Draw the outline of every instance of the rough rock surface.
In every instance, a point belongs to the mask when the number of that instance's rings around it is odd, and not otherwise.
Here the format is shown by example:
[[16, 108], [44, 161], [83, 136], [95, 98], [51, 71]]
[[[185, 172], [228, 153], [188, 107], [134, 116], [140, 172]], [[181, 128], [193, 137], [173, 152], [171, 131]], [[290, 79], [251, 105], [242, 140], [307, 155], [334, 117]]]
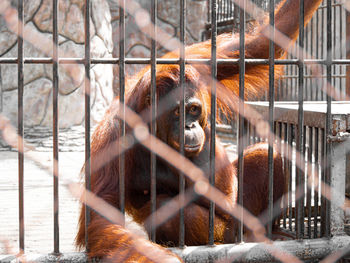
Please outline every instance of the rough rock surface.
[[[51, 129], [53, 117], [52, 108], [52, 64], [24, 64], [24, 121], [25, 131], [32, 130], [38, 132], [44, 130]], [[119, 8], [115, 0], [91, 0], [91, 7], [90, 32], [91, 58], [97, 58], [119, 57]], [[59, 104], [58, 113], [59, 129], [65, 129], [78, 125], [84, 124], [84, 88], [85, 72], [84, 65], [71, 65], [59, 66]], [[59, 32], [59, 58], [84, 58], [84, 1], [76, 0], [59, 0], [58, 28]], [[118, 66], [101, 64], [91, 65], [91, 116], [92, 126], [100, 120], [115, 94], [118, 94]], [[39, 36], [43, 38], [52, 40], [52, 0], [29, 0], [24, 2], [25, 27], [29, 28]], [[10, 119], [13, 125], [17, 126], [17, 64], [1, 64], [0, 69], [0, 112]], [[125, 51], [128, 58], [150, 57], [151, 40], [149, 36], [141, 32], [137, 23], [140, 16], [133, 17], [126, 12], [126, 46]], [[199, 41], [207, 18], [207, 1], [201, 0], [188, 0], [187, 4], [186, 29], [186, 45]], [[179, 0], [163, 0], [158, 2], [157, 19], [157, 27], [164, 32], [171, 38], [179, 36], [179, 12], [180, 4]], [[13, 58], [17, 58], [17, 36], [9, 30], [4, 19], [0, 15], [0, 56]], [[37, 48], [36, 45], [24, 41], [24, 57], [42, 58], [52, 56], [52, 51], [49, 47], [45, 53]], [[126, 73], [129, 77], [139, 71], [145, 65], [126, 65]], [[146, 12], [150, 11], [150, 0], [133, 0], [133, 2], [139, 4]], [[157, 57], [161, 56], [169, 50], [158, 43], [157, 48]], [[17, 0], [12, 0], [12, 7], [16, 8]], [[2, 142], [2, 146], [6, 145]]]
[[[52, 127], [53, 114], [52, 109], [52, 64], [25, 64], [24, 69], [24, 124], [25, 128], [46, 127]], [[66, 65], [59, 65], [59, 100], [58, 119], [60, 128], [67, 128], [84, 123], [84, 90], [85, 70], [83, 64]], [[59, 40], [59, 57], [84, 58], [84, 1], [76, 0], [59, 0], [59, 18], [58, 22]], [[112, 57], [112, 35], [111, 18], [108, 3], [104, 0], [91, 0], [91, 7], [90, 31], [91, 37], [91, 58], [105, 58]], [[90, 70], [91, 76], [91, 115], [92, 125], [98, 122], [113, 98], [113, 74], [112, 65], [92, 65]], [[52, 0], [29, 0], [24, 2], [25, 26], [37, 35], [46, 39], [52, 39]], [[17, 125], [17, 64], [1, 64], [0, 69], [0, 111], [11, 120], [12, 125]], [[4, 19], [0, 15], [0, 56], [17, 58], [17, 35], [9, 30]], [[24, 41], [24, 57], [42, 58], [52, 56], [52, 49], [46, 54], [34, 44]], [[16, 8], [17, 1], [13, 0], [12, 7]]]
[[[137, 23], [137, 19], [141, 19], [141, 16], [134, 17], [127, 14], [125, 20], [126, 27], [125, 30], [126, 35], [125, 38], [125, 48], [126, 56], [130, 58], [135, 58], [139, 57], [144, 58], [149, 58], [150, 56], [151, 38], [141, 31]], [[186, 45], [201, 41], [202, 33], [205, 28], [205, 24], [207, 21], [207, 1], [203, 0], [188, 0], [186, 8]], [[158, 2], [157, 9], [157, 27], [168, 34], [169, 40], [173, 37], [178, 38], [180, 33], [180, 0], [163, 0]], [[118, 6], [114, 0], [108, 0], [112, 19], [113, 37], [114, 47], [113, 54], [114, 58], [119, 56], [119, 10]], [[132, 0], [147, 12], [150, 13], [151, 7], [151, 1], [147, 0]], [[128, 76], [133, 75], [139, 71], [144, 66], [136, 65], [128, 65], [126, 69]], [[169, 50], [157, 43], [157, 56], [160, 57], [169, 51]], [[114, 73], [115, 93], [118, 93], [118, 66], [115, 66]]]

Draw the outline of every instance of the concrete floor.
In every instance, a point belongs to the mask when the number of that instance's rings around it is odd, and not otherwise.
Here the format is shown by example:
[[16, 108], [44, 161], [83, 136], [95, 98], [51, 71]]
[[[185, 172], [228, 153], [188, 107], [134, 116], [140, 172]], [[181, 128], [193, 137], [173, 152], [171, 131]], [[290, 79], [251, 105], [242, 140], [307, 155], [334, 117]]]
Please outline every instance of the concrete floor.
[[[27, 253], [48, 253], [53, 251], [53, 177], [36, 166], [32, 161], [25, 158], [24, 167], [24, 202], [25, 234], [25, 249]], [[18, 218], [18, 169], [17, 152], [0, 152], [0, 254], [13, 254], [18, 252], [19, 227]], [[77, 228], [77, 223], [79, 208], [79, 202], [73, 198], [66, 187], [61, 183], [59, 187], [60, 239], [60, 248], [62, 252], [70, 252], [75, 251], [73, 244]], [[82, 166], [84, 158], [84, 152], [64, 152], [59, 155], [60, 164], [59, 168], [62, 178], [68, 178], [73, 181], [79, 182], [79, 172]], [[51, 165], [53, 157], [51, 152], [36, 152], [44, 164]]]
[[[26, 253], [49, 253], [53, 251], [53, 179], [52, 175], [48, 174], [25, 156], [24, 167], [24, 197], [25, 239], [25, 249]], [[10, 151], [0, 151], [0, 254], [17, 254], [19, 245], [18, 192], [18, 153]], [[74, 240], [77, 230], [77, 226], [80, 204], [70, 193], [64, 184], [65, 179], [75, 182], [80, 182], [79, 173], [84, 161], [84, 152], [79, 151], [77, 152], [59, 152], [59, 171], [61, 176], [59, 190], [59, 213], [60, 251], [64, 253], [76, 251], [74, 244]], [[51, 151], [35, 152], [44, 165], [52, 165], [53, 156]], [[230, 159], [234, 158], [235, 147], [231, 144], [223, 143], [228, 151]], [[127, 222], [132, 229], [136, 231], [141, 231], [143, 230], [127, 217]]]

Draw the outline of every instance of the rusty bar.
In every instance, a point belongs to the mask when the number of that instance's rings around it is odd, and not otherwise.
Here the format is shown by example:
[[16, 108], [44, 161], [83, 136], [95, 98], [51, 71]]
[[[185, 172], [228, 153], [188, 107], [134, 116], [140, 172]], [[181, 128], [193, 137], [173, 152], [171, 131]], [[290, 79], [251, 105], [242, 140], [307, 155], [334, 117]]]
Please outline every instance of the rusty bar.
[[[186, 87], [185, 78], [185, 36], [186, 14], [186, 0], [180, 0], [180, 40], [181, 44], [180, 51], [180, 93], [181, 91], [180, 100], [180, 133], [179, 140], [180, 150], [180, 154], [184, 156], [184, 147], [185, 115], [185, 85]], [[184, 210], [184, 206], [185, 202], [184, 198], [185, 192], [185, 182], [184, 173], [180, 172], [179, 184], [180, 204], [181, 208], [180, 209], [179, 234], [179, 247], [185, 247], [185, 231]]]
[[[124, 106], [125, 100], [125, 11], [124, 13], [125, 0], [120, 0], [119, 15], [119, 98], [122, 106], [121, 109], [122, 113], [120, 114], [123, 116], [120, 122], [121, 127], [119, 136], [122, 138], [125, 136], [125, 104]], [[121, 151], [119, 158], [119, 208], [121, 213], [125, 214], [125, 154]]]
[[[319, 26], [320, 22], [320, 18], [319, 17], [320, 13], [320, 9], [317, 9], [316, 14], [316, 38], [315, 49], [316, 54], [315, 58], [318, 59], [322, 57], [322, 51], [320, 48], [319, 42], [319, 38], [317, 36], [321, 35], [320, 34]], [[320, 100], [319, 95], [319, 90], [321, 90], [317, 87], [320, 86], [320, 81], [318, 78], [316, 84], [315, 96], [315, 100]], [[322, 75], [322, 70], [321, 73]]]
[[323, 184], [324, 184], [326, 176], [325, 159], [326, 159], [325, 154], [326, 156], [326, 136], [325, 129], [321, 129], [320, 135], [321, 137], [320, 141], [321, 141], [320, 159], [321, 161], [321, 183], [320, 187], [321, 191], [321, 237], [325, 236], [326, 230], [326, 211], [326, 207], [325, 188]]
[[[288, 161], [289, 181], [289, 189], [288, 187], [289, 193], [288, 191], [289, 207], [288, 211], [289, 219], [289, 230], [292, 231], [293, 229], [292, 221], [293, 219], [293, 212], [292, 214], [293, 208], [293, 196], [292, 192], [293, 188], [293, 167], [292, 163], [293, 155], [293, 146], [294, 130], [294, 125], [289, 123], [288, 126], [288, 152]], [[295, 202], [294, 200], [294, 204], [295, 206]]]
[[[85, 35], [84, 44], [85, 44], [84, 48], [85, 58], [84, 62], [85, 70], [85, 104], [85, 186], [87, 190], [91, 190], [91, 172], [90, 149], [90, 91], [91, 93], [90, 84], [90, 62], [91, 64], [90, 57], [90, 0], [85, 0], [84, 17], [84, 29]], [[90, 208], [87, 206], [85, 206], [85, 238], [86, 250], [89, 251], [88, 244], [88, 226], [91, 220], [90, 215]]]
[[[122, 117], [119, 121], [120, 126], [119, 133], [119, 138], [124, 138], [125, 134], [125, 73], [125, 13], [124, 8], [125, 4], [125, 0], [120, 0], [119, 11], [119, 99], [121, 103], [121, 107], [120, 108]], [[123, 150], [123, 144], [119, 144], [119, 149], [120, 153], [119, 158], [119, 172], [118, 176], [119, 198], [119, 209], [122, 214], [125, 214], [125, 154]]]
[[53, 170], [54, 200], [54, 253], [57, 254], [59, 253], [59, 176], [59, 167], [58, 162], [59, 158], [58, 141], [58, 134], [59, 130], [58, 123], [58, 91], [59, 87], [58, 70], [58, 14], [59, 6], [58, 0], [54, 0], [53, 3], [53, 97], [52, 95], [53, 103], [53, 161]]
[[24, 252], [24, 233], [25, 229], [24, 222], [24, 145], [23, 112], [23, 104], [24, 82], [24, 74], [23, 70], [24, 65], [23, 52], [23, 33], [24, 25], [23, 27], [24, 19], [24, 11], [23, 0], [18, 0], [18, 40], [17, 38], [18, 46], [18, 58], [17, 62], [18, 68], [18, 163], [19, 201], [19, 245], [20, 253]]
[[[245, 75], [245, 7], [246, 1], [242, 0], [240, 2], [239, 14], [240, 20], [239, 43], [240, 41], [239, 56], [239, 96], [240, 102], [239, 102], [238, 137], [238, 191], [238, 203], [243, 206], [243, 191], [244, 193], [243, 184], [243, 179], [244, 173], [243, 169], [244, 165], [243, 154], [245, 146], [244, 143], [245, 130], [244, 123], [245, 125], [244, 116], [244, 97]], [[238, 230], [238, 242], [243, 242], [243, 214], [242, 212], [239, 219]]]
[[[304, 190], [303, 179], [304, 173], [302, 167], [301, 167], [304, 161], [303, 153], [304, 139], [303, 126], [304, 128], [304, 96], [303, 98], [304, 90], [304, 49], [304, 27], [300, 26], [299, 35], [299, 54], [298, 52], [300, 63], [298, 66], [299, 70], [298, 95], [298, 130], [297, 135], [296, 150], [299, 156], [296, 159], [297, 168], [296, 179], [296, 194], [297, 198], [296, 203], [296, 235], [297, 239], [302, 239], [304, 235], [304, 217], [303, 213], [304, 201]], [[300, 1], [299, 26], [304, 24], [304, 1]]]
[[[349, 59], [350, 59], [350, 22], [350, 12], [349, 9], [346, 13], [346, 58]], [[349, 96], [350, 96], [350, 65], [347, 65], [346, 70], [346, 95]]]
[[[288, 123], [280, 123], [282, 124], [283, 132], [283, 140], [281, 137], [281, 142], [283, 141], [283, 166], [284, 172], [285, 170], [287, 175], [288, 174], [287, 169], [288, 169], [287, 166], [288, 159], [287, 154], [287, 143]], [[284, 209], [283, 216], [283, 226], [286, 230], [287, 226], [286, 221], [287, 217], [288, 199], [289, 194], [285, 194], [283, 198], [283, 211]]]
[[[321, 58], [324, 59], [325, 59], [325, 44], [323, 43], [327, 42], [325, 40], [325, 34], [324, 30], [325, 26], [325, 15], [324, 8], [322, 8], [321, 11], [321, 29], [322, 39], [320, 45], [321, 43]], [[321, 100], [325, 100], [325, 93], [323, 89], [321, 89], [320, 96], [321, 96]], [[324, 67], [322, 67], [322, 76], [325, 75], [324, 72]], [[322, 79], [322, 85], [320, 86], [324, 85], [325, 81], [326, 80]], [[324, 4], [324, 1], [323, 2]]]
[[[341, 5], [335, 7], [335, 9], [338, 7], [339, 11], [339, 16], [335, 16], [338, 17], [339, 25], [339, 48], [340, 50], [339, 59], [343, 59], [344, 57], [343, 40], [344, 42], [343, 35], [343, 25], [342, 21], [343, 13], [343, 8]], [[342, 90], [343, 88], [343, 81], [340, 76], [339, 78], [338, 76], [343, 74], [343, 72], [344, 66], [339, 65], [338, 68], [340, 69], [338, 70], [339, 74], [336, 73], [335, 75], [337, 75], [339, 86], [339, 91], [341, 95], [341, 100], [345, 99], [344, 98], [344, 95]], [[337, 67], [336, 65], [335, 67]]]
[[[157, 38], [156, 34], [157, 14], [157, 0], [151, 0], [151, 21], [153, 25], [152, 30], [152, 35], [154, 36], [151, 41], [151, 101], [151, 120], [152, 118], [151, 127], [151, 135], [156, 136], [157, 128], [156, 118], [157, 114], [157, 102], [156, 79], [156, 59], [157, 55], [156, 44], [156, 38]], [[150, 231], [151, 235], [151, 240], [154, 241], [156, 240], [156, 236], [155, 221], [156, 220], [155, 216], [156, 206], [156, 162], [157, 164], [156, 154], [153, 152], [151, 152], [151, 161], [150, 166], [151, 178], [151, 213], [152, 211], [151, 218], [151, 227]]]
[[318, 222], [319, 198], [319, 188], [320, 184], [319, 183], [320, 175], [320, 171], [319, 166], [320, 168], [319, 161], [319, 146], [320, 142], [319, 135], [319, 128], [315, 128], [315, 138], [314, 157], [315, 168], [314, 173], [314, 222], [314, 238], [318, 238]]
[[[308, 134], [309, 132], [308, 141], [308, 145], [307, 154], [308, 152], [307, 159], [307, 181], [306, 179], [307, 185], [307, 204], [308, 218], [307, 222], [308, 228], [308, 238], [312, 238], [312, 233], [311, 222], [312, 218], [311, 205], [311, 189], [312, 191], [311, 185], [313, 176], [312, 175], [312, 166], [313, 162], [312, 159], [313, 139], [313, 129], [312, 127], [308, 127]], [[306, 158], [306, 153], [305, 156]]]
[[268, 215], [267, 234], [268, 238], [272, 238], [273, 214], [274, 201], [273, 198], [273, 178], [274, 164], [273, 159], [274, 141], [275, 137], [273, 132], [275, 128], [274, 117], [275, 88], [275, 81], [274, 77], [275, 73], [274, 71], [275, 61], [275, 48], [274, 44], [275, 36], [275, 21], [274, 10], [275, 0], [269, 0], [269, 22], [270, 26], [274, 30], [270, 30], [269, 41], [269, 125], [270, 131], [268, 137], [268, 165], [269, 179], [268, 209]]
[[[53, 58], [37, 58], [25, 57], [24, 60], [24, 64], [53, 64]], [[119, 58], [91, 58], [90, 61], [91, 64], [119, 64]], [[135, 64], [146, 65], [150, 64], [151, 58], [125, 58], [125, 64]], [[82, 58], [59, 58], [58, 60], [59, 64], [84, 64], [86, 59]], [[269, 61], [268, 59], [250, 59], [246, 58], [245, 61], [247, 65], [268, 65]], [[298, 59], [276, 59], [275, 62], [276, 65], [298, 65], [299, 61]], [[239, 59], [217, 59], [217, 65], [239, 65]], [[156, 60], [156, 64], [180, 64], [180, 59], [175, 58], [171, 59], [157, 58]], [[211, 59], [185, 59], [185, 64], [205, 64], [210, 65]], [[323, 59], [305, 59], [304, 62], [305, 65], [326, 65], [327, 61]], [[10, 58], [6, 58], [0, 57], [0, 64], [18, 64], [18, 59], [14, 57]], [[334, 65], [350, 65], [350, 59], [333, 59], [331, 63]], [[289, 79], [297, 77], [297, 73], [289, 77]], [[339, 75], [339, 77], [345, 77], [345, 75]], [[309, 78], [311, 76], [304, 76]], [[327, 76], [322, 76], [325, 78]]]
[[[310, 50], [309, 52], [310, 56], [309, 56], [310, 58], [315, 57], [314, 46], [314, 32], [315, 16], [313, 16], [310, 22]], [[315, 90], [314, 85], [315, 87], [314, 82], [311, 78], [309, 82], [310, 88], [310, 95], [309, 100], [314, 100], [314, 98]], [[309, 69], [309, 75], [313, 76], [313, 72], [312, 69]]]
[[[332, 57], [332, 22], [331, 24], [332, 18], [332, 0], [327, 0], [327, 58], [326, 56], [327, 62], [327, 80], [326, 87], [327, 93], [326, 97], [327, 103], [326, 126], [325, 131], [325, 141], [327, 140], [328, 136], [332, 135], [332, 122], [331, 124], [332, 119], [331, 115], [332, 103], [332, 99], [331, 94], [332, 88], [330, 84], [332, 83], [332, 63], [331, 65]], [[324, 183], [329, 186], [331, 175], [331, 171], [330, 167], [331, 163], [331, 147], [330, 143], [326, 143], [325, 162], [325, 179]], [[325, 201], [325, 233], [325, 237], [330, 237], [330, 202], [327, 198]], [[327, 195], [330, 192], [326, 191]]]
[[[211, 84], [211, 108], [210, 123], [211, 127], [210, 134], [210, 168], [209, 181], [211, 185], [215, 185], [215, 158], [216, 136], [216, 128], [215, 130], [216, 122], [216, 90], [217, 68], [217, 48], [216, 44], [217, 28], [217, 0], [212, 0], [211, 5], [211, 22], [212, 20], [211, 28], [211, 75], [212, 79]], [[214, 231], [215, 221], [214, 223], [215, 215], [215, 203], [210, 200], [209, 215], [209, 245], [214, 245]]]
[[[309, 75], [309, 70], [307, 66], [306, 68], [304, 64], [304, 75], [303, 73], [304, 83], [305, 83], [303, 93], [304, 91], [304, 100], [310, 100], [308, 95], [310, 87], [309, 82], [310, 79], [308, 77], [306, 80], [305, 75]], [[309, 48], [309, 23], [306, 28], [304, 30], [304, 46], [305, 54], [304, 59], [308, 58]]]

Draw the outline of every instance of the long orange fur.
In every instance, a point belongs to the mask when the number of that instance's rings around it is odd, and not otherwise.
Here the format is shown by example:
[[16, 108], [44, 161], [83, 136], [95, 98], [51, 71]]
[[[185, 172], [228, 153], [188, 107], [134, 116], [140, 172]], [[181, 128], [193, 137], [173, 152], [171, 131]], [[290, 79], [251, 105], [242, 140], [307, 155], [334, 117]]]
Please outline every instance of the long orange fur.
[[[81, 248], [87, 245], [89, 257], [105, 258], [117, 262], [151, 262], [155, 260], [142, 253], [142, 249], [138, 250], [132, 234], [121, 226], [113, 224], [94, 212], [91, 212], [91, 221], [88, 227], [88, 244], [85, 244], [85, 211], [82, 207], [79, 222], [79, 229], [76, 239], [77, 246]], [[100, 168], [101, 160], [108, 159], [105, 149], [118, 139], [119, 129], [115, 114], [118, 102], [117, 97], [93, 134], [91, 148], [92, 192], [117, 208], [119, 204], [118, 181], [119, 159], [115, 158]], [[276, 20], [275, 28], [289, 37], [290, 41], [283, 47], [276, 45], [275, 50], [275, 58], [283, 58], [287, 49], [297, 38], [299, 30], [299, 0], [285, 0], [277, 7], [275, 16]], [[238, 65], [218, 65], [217, 72], [218, 107], [229, 113], [236, 110], [239, 86], [238, 75]], [[145, 108], [144, 101], [150, 90], [150, 68], [147, 67], [127, 82], [125, 102], [128, 107], [140, 114]], [[216, 165], [223, 168], [217, 172], [215, 186], [228, 195], [228, 201], [236, 202], [237, 192], [236, 163], [230, 166], [225, 152], [219, 144], [216, 150]], [[208, 224], [205, 206], [195, 204], [185, 211], [185, 221], [192, 229], [186, 229], [187, 233], [186, 242], [193, 244], [200, 244], [208, 240]], [[255, 180], [261, 183], [266, 179], [267, 153], [264, 145], [256, 145], [246, 151], [244, 159], [247, 182], [250, 186]], [[268, 86], [268, 65], [247, 65], [245, 73], [245, 99], [258, 97], [265, 92]], [[210, 112], [210, 93], [208, 89], [211, 81], [210, 66], [201, 64], [186, 65], [186, 78], [198, 84], [197, 91], [200, 95], [205, 106], [204, 112], [209, 119]], [[251, 34], [246, 35], [246, 58], [268, 58], [269, 40], [265, 35], [268, 25], [267, 21]], [[132, 150], [125, 153], [126, 163], [126, 209], [135, 220], [141, 223], [150, 213], [149, 208], [139, 209], [132, 206], [132, 193], [128, 193], [128, 187], [134, 179], [135, 154]], [[239, 35], [224, 34], [217, 37], [217, 58], [222, 59], [233, 59], [239, 57]], [[218, 242], [232, 242], [225, 232], [233, 233], [229, 221], [229, 216], [222, 211], [217, 211], [215, 237]], [[161, 89], [164, 79], [179, 79], [179, 65], [156, 65], [157, 89]], [[211, 58], [211, 41], [186, 46], [185, 53], [185, 58]], [[160, 262], [168, 260], [181, 261], [178, 257], [157, 245], [146, 240], [144, 249], [158, 251], [163, 257]], [[177, 220], [171, 220], [158, 229], [157, 234], [177, 238], [178, 232]], [[264, 197], [256, 195], [245, 201], [251, 208], [253, 214], [258, 215], [264, 207]], [[312, 15], [320, 4], [322, 0], [305, 0], [305, 24], [310, 20]], [[275, 181], [284, 183], [285, 178], [281, 169], [280, 156], [275, 153]], [[179, 51], [167, 53], [163, 58], [179, 58]], [[282, 67], [276, 66], [275, 71], [276, 79], [282, 75]], [[164, 196], [157, 196], [158, 205], [164, 200]], [[206, 123], [203, 128], [207, 131], [211, 129]], [[276, 193], [277, 197], [282, 194]]]

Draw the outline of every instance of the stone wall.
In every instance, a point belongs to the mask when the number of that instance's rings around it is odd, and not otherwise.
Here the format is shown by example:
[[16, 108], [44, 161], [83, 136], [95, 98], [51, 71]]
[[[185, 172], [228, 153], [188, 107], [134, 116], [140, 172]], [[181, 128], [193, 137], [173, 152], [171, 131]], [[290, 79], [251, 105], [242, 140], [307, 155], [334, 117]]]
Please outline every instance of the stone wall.
[[[24, 69], [24, 127], [52, 127], [52, 64], [25, 64]], [[65, 128], [82, 124], [84, 120], [84, 85], [85, 71], [83, 65], [73, 65], [74, 69], [59, 67], [59, 128]], [[59, 20], [58, 24], [59, 36], [59, 57], [67, 57], [84, 58], [84, 17], [83, 13], [84, 1], [76, 0], [59, 0]], [[113, 48], [109, 7], [106, 0], [92, 0], [91, 17], [91, 58], [111, 57]], [[112, 84], [113, 74], [112, 65], [91, 65], [91, 119], [93, 124], [99, 121], [113, 98]], [[29, 0], [24, 2], [25, 26], [44, 38], [52, 39], [52, 0]], [[14, 125], [17, 125], [17, 64], [9, 65], [1, 64], [0, 69], [0, 107], [1, 113], [8, 117]], [[0, 57], [17, 57], [17, 36], [8, 29], [4, 19], [0, 15]], [[52, 54], [45, 54], [34, 45], [24, 41], [24, 57], [42, 58], [41, 57], [52, 57]], [[15, 9], [17, 1], [13, 0], [12, 4]], [[69, 69], [75, 70], [73, 77]]]
[[[52, 137], [52, 123], [53, 119], [52, 106], [52, 64], [24, 64], [24, 117], [25, 137], [29, 143], [40, 148], [51, 147], [50, 141]], [[84, 124], [84, 82], [85, 74], [84, 65], [72, 65], [74, 72], [73, 78], [70, 70], [59, 66], [59, 114], [58, 118], [60, 131], [59, 138], [60, 150], [68, 148], [75, 145], [80, 147], [83, 143], [83, 129], [74, 129], [70, 132], [71, 127]], [[114, 0], [91, 0], [91, 58], [98, 58], [119, 57], [119, 8]], [[78, 0], [59, 0], [59, 57], [84, 58], [84, 1]], [[91, 119], [92, 127], [100, 120], [113, 98], [118, 92], [118, 66], [98, 64], [91, 65]], [[0, 112], [10, 119], [13, 125], [17, 127], [17, 64], [0, 64]], [[41, 37], [52, 39], [52, 0], [28, 0], [24, 2], [25, 27], [30, 29]], [[207, 19], [207, 0], [187, 0], [186, 33], [186, 45], [200, 41]], [[134, 18], [126, 12], [126, 56], [130, 58], [150, 57], [151, 38], [141, 32]], [[163, 0], [158, 2], [157, 19], [157, 26], [172, 37], [179, 37], [180, 9], [180, 0]], [[9, 30], [2, 16], [0, 16], [0, 57], [17, 58], [17, 36]], [[47, 57], [52, 57], [52, 53], [45, 53], [29, 42], [24, 41], [24, 57], [40, 58]], [[145, 65], [126, 65], [126, 73], [129, 77], [140, 70]], [[150, 0], [132, 0], [140, 5], [145, 11], [150, 12]], [[169, 51], [158, 43], [157, 50], [158, 58]], [[16, 8], [17, 0], [11, 0], [12, 8]], [[0, 148], [7, 145], [0, 139]], [[77, 132], [82, 135], [76, 136]]]
[[[151, 44], [151, 39], [139, 29], [134, 17], [131, 16], [126, 13], [125, 24], [126, 37], [125, 38], [125, 45], [126, 57], [131, 58], [149, 58], [151, 54], [150, 50]], [[207, 0], [186, 0], [186, 45], [201, 41], [201, 35], [205, 27], [205, 24], [207, 20]], [[162, 0], [157, 2], [157, 27], [164, 31], [171, 36], [179, 38], [180, 30], [180, 0]], [[113, 57], [119, 57], [119, 48], [118, 44], [119, 40], [119, 32], [118, 28], [119, 24], [119, 10], [118, 6], [114, 0], [108, 0], [112, 17], [113, 39], [114, 44]], [[151, 13], [151, 0], [132, 0], [139, 4], [146, 12]], [[129, 76], [134, 74], [144, 67], [144, 65], [126, 65], [126, 71]], [[170, 51], [158, 44], [157, 47], [157, 56], [160, 57]], [[116, 66], [114, 70], [115, 74], [115, 92], [118, 93], [118, 66]]]

